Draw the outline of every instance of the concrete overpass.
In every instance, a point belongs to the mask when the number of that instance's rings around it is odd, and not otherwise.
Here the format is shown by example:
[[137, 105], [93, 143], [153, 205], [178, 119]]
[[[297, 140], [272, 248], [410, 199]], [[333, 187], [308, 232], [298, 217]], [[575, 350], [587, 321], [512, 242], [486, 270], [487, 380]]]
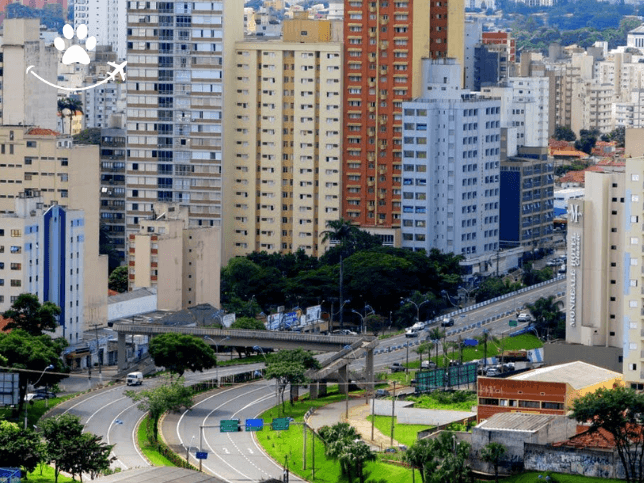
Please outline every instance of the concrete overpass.
[[[280, 349], [301, 349], [322, 352], [338, 352], [325, 361], [321, 370], [309, 374], [309, 378], [315, 381], [321, 380], [333, 373], [338, 372], [343, 382], [348, 382], [346, 366], [366, 351], [365, 381], [373, 381], [373, 349], [377, 346], [379, 341], [373, 336], [326, 335], [303, 334], [287, 332], [240, 330], [221, 329], [201, 327], [169, 326], [154, 324], [143, 324], [115, 323], [112, 329], [118, 333], [118, 363], [119, 371], [127, 371], [126, 342], [126, 335], [147, 335], [151, 337], [166, 333], [185, 334], [203, 338], [207, 336], [213, 340], [205, 339], [210, 345], [214, 345], [213, 339], [219, 344], [225, 339], [225, 346], [238, 346], [249, 347], [256, 346]], [[344, 390], [348, 385], [344, 384]]]

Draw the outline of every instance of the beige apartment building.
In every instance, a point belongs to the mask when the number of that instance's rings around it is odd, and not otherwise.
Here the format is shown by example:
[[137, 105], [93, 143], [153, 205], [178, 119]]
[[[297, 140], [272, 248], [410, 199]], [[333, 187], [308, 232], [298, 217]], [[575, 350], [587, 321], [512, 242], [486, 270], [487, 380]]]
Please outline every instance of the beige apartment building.
[[342, 43], [320, 42], [312, 33], [317, 32], [324, 38], [329, 38], [329, 22], [322, 22], [320, 29], [309, 29], [306, 37], [301, 36], [301, 29], [290, 27], [286, 20], [283, 41], [258, 41], [238, 42], [235, 47], [236, 63], [236, 103], [232, 115], [227, 117], [234, 128], [234, 143], [227, 153], [232, 196], [231, 215], [232, 226], [225, 231], [231, 242], [233, 256], [244, 255], [252, 251], [289, 252], [303, 249], [310, 255], [317, 256], [324, 252], [321, 234], [326, 228], [327, 221], [339, 219], [341, 202], [342, 84]]
[[623, 288], [623, 318], [620, 322], [625, 332], [623, 342], [623, 368], [624, 380], [633, 387], [640, 390], [644, 389], [644, 235], [644, 165], [644, 157], [639, 157], [626, 160], [625, 187], [624, 246], [624, 273], [623, 277], [625, 284]]
[[47, 206], [55, 202], [64, 207], [73, 210], [83, 210], [85, 215], [84, 271], [87, 275], [84, 280], [84, 319], [86, 324], [107, 324], [107, 255], [99, 255], [99, 198], [100, 182], [98, 146], [74, 145], [71, 137], [46, 129], [33, 127], [0, 125], [0, 214], [13, 213], [15, 201], [24, 190], [38, 190]]
[[185, 205], [162, 203], [154, 204], [154, 218], [141, 220], [139, 233], [129, 235], [129, 289], [144, 288], [157, 288], [158, 310], [176, 311], [208, 302], [215, 307], [220, 307], [221, 233], [220, 227], [189, 227], [189, 207]]

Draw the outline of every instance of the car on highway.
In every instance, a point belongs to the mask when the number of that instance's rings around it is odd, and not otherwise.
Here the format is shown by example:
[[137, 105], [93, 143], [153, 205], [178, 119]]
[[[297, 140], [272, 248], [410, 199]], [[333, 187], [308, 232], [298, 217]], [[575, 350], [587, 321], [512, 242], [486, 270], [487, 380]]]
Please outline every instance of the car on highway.
[[517, 320], [520, 322], [528, 322], [532, 321], [532, 317], [529, 313], [525, 312], [522, 312], [518, 315]]
[[391, 364], [390, 369], [392, 373], [400, 372], [404, 372], [405, 371], [405, 367], [402, 364], [402, 363], [395, 362]]
[[441, 322], [441, 327], [450, 327], [454, 325], [454, 318], [452, 317], [445, 317]]
[[415, 329], [412, 327], [411, 329], [407, 329], [405, 333], [405, 337], [408, 338], [414, 338], [419, 336], [419, 330]]
[[419, 322], [421, 321], [417, 322], [410, 328], [413, 330], [415, 330], [420, 331], [425, 329], [426, 324], [423, 322]]

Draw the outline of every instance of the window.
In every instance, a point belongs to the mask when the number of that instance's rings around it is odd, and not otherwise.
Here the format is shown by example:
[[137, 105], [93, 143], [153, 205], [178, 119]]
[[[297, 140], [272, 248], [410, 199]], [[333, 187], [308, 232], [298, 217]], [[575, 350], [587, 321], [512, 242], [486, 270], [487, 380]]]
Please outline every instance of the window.
[[17, 229], [12, 229], [11, 232], [11, 236], [14, 237], [20, 237], [21, 235], [21, 230]]
[[37, 146], [37, 142], [35, 141], [27, 141], [26, 143], [26, 147], [31, 148], [36, 148]]
[[11, 286], [14, 287], [21, 287], [21, 280], [17, 279], [12, 279], [11, 282]]
[[631, 177], [631, 181], [639, 181], [639, 174], [632, 174]]
[[564, 407], [563, 403], [543, 402], [542, 403], [542, 409], [558, 410], [562, 410], [565, 408]]
[[518, 403], [518, 407], [529, 408], [536, 408], [536, 409], [540, 408], [540, 403], [537, 401], [531, 401], [519, 400]]
[[21, 268], [21, 264], [19, 263], [11, 263], [11, 270], [20, 270]]
[[498, 406], [499, 404], [499, 399], [491, 398], [479, 398], [479, 404], [482, 405], [494, 405]]
[[10, 248], [11, 253], [15, 254], [23, 252], [22, 251], [22, 247], [20, 246], [11, 246], [11, 250]]

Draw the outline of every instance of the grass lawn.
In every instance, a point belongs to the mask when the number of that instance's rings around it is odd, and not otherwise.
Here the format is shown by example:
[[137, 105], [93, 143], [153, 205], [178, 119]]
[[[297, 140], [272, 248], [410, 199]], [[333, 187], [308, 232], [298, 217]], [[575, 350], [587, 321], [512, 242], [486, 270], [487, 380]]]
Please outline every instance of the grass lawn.
[[175, 466], [172, 462], [158, 452], [153, 445], [150, 444], [147, 438], [146, 431], [146, 426], [149, 420], [149, 416], [146, 416], [141, 422], [137, 431], [137, 439], [141, 450], [147, 459], [151, 462], [153, 466]]
[[[415, 401], [414, 408], [431, 409], [446, 410], [465, 411], [469, 412], [473, 406], [477, 405], [477, 398], [476, 393], [468, 393], [466, 401], [458, 402], [452, 402], [448, 400], [448, 394], [443, 393], [439, 390], [434, 393], [425, 394], [418, 396], [408, 396], [407, 401]], [[459, 390], [458, 395], [462, 394]]]
[[[54, 481], [54, 468], [48, 465], [42, 465], [42, 476], [41, 473], [41, 469], [37, 468], [34, 472], [28, 474], [28, 479], [24, 479], [23, 481], [27, 481], [29, 483], [49, 483]], [[66, 483], [79, 480], [72, 480], [71, 478], [64, 476], [61, 473], [58, 478], [58, 483]]]
[[[507, 337], [497, 342], [488, 341], [487, 348], [487, 357], [498, 356], [501, 352], [501, 347], [505, 350], [526, 350], [544, 347], [542, 341], [532, 334], [523, 334], [515, 337]], [[479, 360], [484, 358], [484, 346], [480, 343], [475, 347], [468, 347], [463, 350], [463, 361]], [[445, 361], [444, 355], [440, 354], [437, 361], [435, 354], [435, 348], [431, 352], [432, 356], [431, 359], [439, 366], [443, 366]], [[448, 354], [449, 359], [457, 360], [461, 357], [458, 349], [453, 353], [449, 349]], [[420, 368], [420, 360], [414, 360], [409, 363], [409, 368], [417, 369]], [[419, 357], [410, 347], [410, 358], [413, 351], [414, 358]], [[423, 360], [428, 360], [426, 351], [423, 355]]]
[[[323, 442], [316, 440], [315, 444], [315, 477], [313, 481], [311, 472], [312, 455], [311, 432], [307, 436], [307, 469], [302, 471], [303, 461], [303, 433], [301, 425], [292, 425], [288, 431], [271, 431], [269, 426], [262, 431], [256, 433], [258, 441], [268, 454], [283, 465], [287, 456], [290, 471], [308, 481], [335, 483], [340, 482], [348, 482], [347, 478], [340, 475], [340, 463], [325, 459]], [[401, 483], [412, 483], [411, 471], [405, 468], [381, 463], [377, 461], [365, 465], [366, 481], [377, 482], [383, 481]], [[292, 408], [287, 402], [285, 415], [295, 418], [295, 422], [302, 422], [304, 414], [312, 406], [318, 407], [343, 400], [344, 396], [329, 388], [329, 395], [324, 398], [311, 401], [307, 399], [299, 400]], [[273, 408], [258, 416], [269, 422], [273, 418], [282, 416], [277, 408]]]
[[[397, 424], [397, 418], [394, 418], [394, 439], [400, 443], [408, 446], [409, 447], [417, 441], [417, 432], [433, 427], [429, 425], [405, 424]], [[391, 435], [391, 416], [380, 416], [376, 415], [375, 418], [375, 426], [379, 431], [385, 435]], [[374, 417], [370, 415], [366, 418], [371, 422]]]
[[[31, 403], [27, 403], [28, 407], [27, 411], [28, 415], [28, 423], [29, 427], [33, 427], [33, 425], [37, 425], [38, 420], [50, 409], [59, 404], [75, 396], [75, 394], [49, 399], [48, 401], [42, 400], [38, 400]], [[13, 413], [14, 410], [10, 408], [4, 408], [0, 409], [0, 420], [5, 420], [17, 423], [23, 428], [24, 422], [24, 406], [22, 411], [19, 415]]]
[[[499, 480], [504, 483], [540, 483], [545, 481], [545, 476], [550, 475], [553, 480], [559, 483], [597, 483], [601, 482], [606, 483], [623, 483], [624, 480], [589, 477], [545, 472], [528, 472]], [[544, 477], [540, 479], [539, 478], [540, 473]]]

